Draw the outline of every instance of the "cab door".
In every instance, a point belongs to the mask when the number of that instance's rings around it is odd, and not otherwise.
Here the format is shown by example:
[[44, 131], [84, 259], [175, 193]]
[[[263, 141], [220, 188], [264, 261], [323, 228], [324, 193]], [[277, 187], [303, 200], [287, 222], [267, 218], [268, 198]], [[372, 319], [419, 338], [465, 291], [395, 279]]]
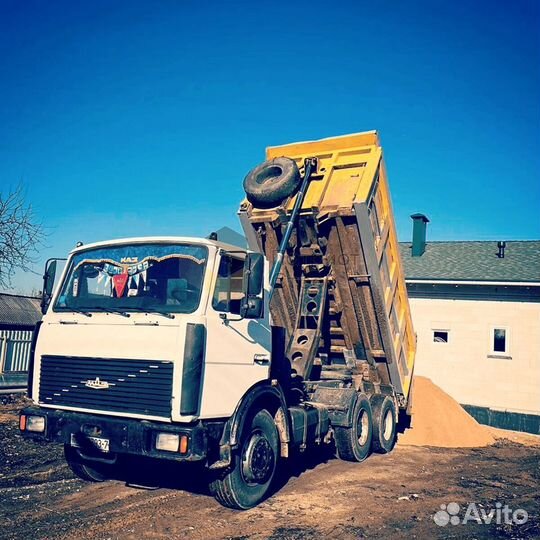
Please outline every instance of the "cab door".
[[229, 416], [248, 389], [259, 381], [267, 379], [269, 373], [271, 349], [271, 333], [269, 321], [269, 311], [266, 301], [262, 316], [258, 319], [245, 319], [240, 317], [240, 306], [243, 296], [244, 254], [238, 253], [221, 252], [207, 310], [207, 332], [204, 385], [201, 416], [206, 417], [218, 417]]

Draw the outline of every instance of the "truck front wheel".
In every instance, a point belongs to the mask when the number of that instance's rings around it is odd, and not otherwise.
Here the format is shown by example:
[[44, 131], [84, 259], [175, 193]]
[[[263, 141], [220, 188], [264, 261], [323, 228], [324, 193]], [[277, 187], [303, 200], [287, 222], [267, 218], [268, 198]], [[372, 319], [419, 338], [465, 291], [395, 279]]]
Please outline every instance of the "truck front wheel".
[[369, 400], [365, 394], [359, 394], [355, 403], [352, 415], [352, 422], [350, 427], [340, 427], [336, 426], [334, 431], [337, 453], [339, 458], [343, 460], [360, 462], [366, 459], [370, 452], [371, 447], [373, 430], [372, 421], [372, 412]]
[[93, 482], [102, 482], [111, 478], [113, 465], [96, 461], [84, 459], [76, 448], [66, 444], [64, 447], [64, 452], [65, 458], [72, 472], [78, 477], [83, 480]]
[[213, 480], [210, 484], [210, 491], [219, 503], [227, 507], [237, 509], [248, 509], [255, 506], [267, 497], [270, 492], [276, 471], [279, 454], [279, 440], [277, 430], [273, 418], [267, 410], [263, 409], [252, 416], [251, 420], [246, 422], [240, 438], [239, 451], [234, 453], [232, 467], [223, 475]]

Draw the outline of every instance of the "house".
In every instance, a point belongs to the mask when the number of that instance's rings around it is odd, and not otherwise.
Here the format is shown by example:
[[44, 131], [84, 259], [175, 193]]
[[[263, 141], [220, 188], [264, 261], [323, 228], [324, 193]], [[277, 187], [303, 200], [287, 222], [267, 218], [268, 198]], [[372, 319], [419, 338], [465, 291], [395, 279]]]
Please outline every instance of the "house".
[[39, 298], [0, 293], [0, 393], [15, 388], [25, 387], [26, 383], [31, 344], [35, 325], [41, 318], [40, 302]]
[[427, 217], [416, 213], [413, 218], [413, 241], [400, 245], [413, 321], [417, 337], [416, 374], [428, 377], [453, 397], [480, 422], [502, 428], [540, 433], [540, 241], [505, 241], [426, 242]]

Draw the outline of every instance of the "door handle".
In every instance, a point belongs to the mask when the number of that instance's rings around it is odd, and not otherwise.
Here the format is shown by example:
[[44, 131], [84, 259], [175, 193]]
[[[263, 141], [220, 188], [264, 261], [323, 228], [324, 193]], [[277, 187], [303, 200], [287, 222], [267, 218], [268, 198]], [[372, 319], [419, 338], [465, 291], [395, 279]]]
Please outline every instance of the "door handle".
[[263, 354], [255, 354], [254, 357], [254, 362], [259, 365], [268, 365], [270, 362], [270, 356], [271, 355], [262, 353]]

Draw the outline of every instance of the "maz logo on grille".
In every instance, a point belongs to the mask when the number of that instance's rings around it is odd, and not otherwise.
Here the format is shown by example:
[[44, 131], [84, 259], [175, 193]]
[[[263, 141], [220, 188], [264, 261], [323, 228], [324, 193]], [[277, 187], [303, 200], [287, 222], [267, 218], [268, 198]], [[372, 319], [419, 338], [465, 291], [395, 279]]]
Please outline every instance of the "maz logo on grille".
[[99, 377], [97, 377], [93, 380], [79, 381], [87, 387], [95, 389], [107, 389], [112, 386], [117, 386], [113, 383], [110, 383], [106, 381], [102, 381]]

